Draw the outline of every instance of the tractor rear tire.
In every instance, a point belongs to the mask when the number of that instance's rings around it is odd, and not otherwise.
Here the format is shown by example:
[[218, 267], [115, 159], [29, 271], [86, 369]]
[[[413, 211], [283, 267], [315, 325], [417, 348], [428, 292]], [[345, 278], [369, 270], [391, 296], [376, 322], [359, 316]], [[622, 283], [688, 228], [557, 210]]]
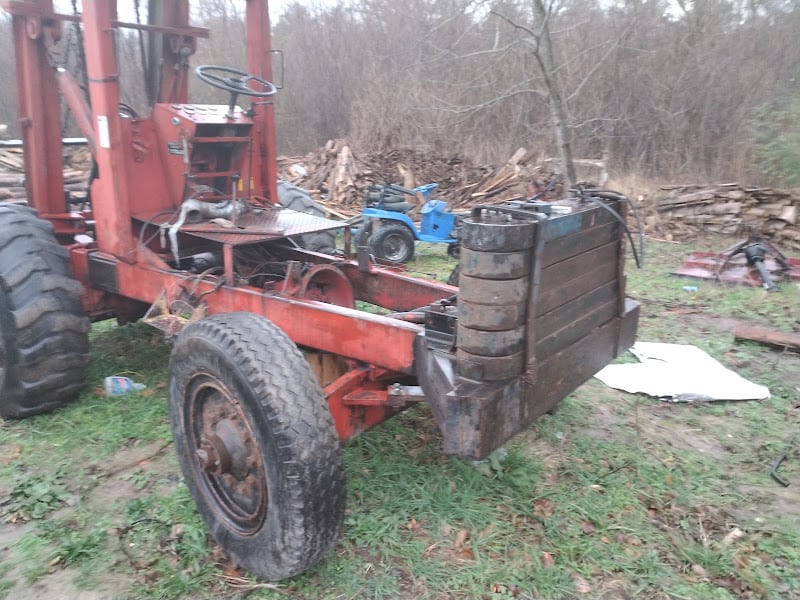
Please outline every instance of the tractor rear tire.
[[86, 383], [86, 373], [90, 358], [88, 337], [89, 323], [81, 303], [82, 285], [72, 276], [68, 251], [56, 241], [51, 223], [38, 218], [33, 208], [14, 204], [0, 204], [0, 415], [6, 418], [22, 418], [50, 411], [74, 399]]
[[[308, 192], [283, 180], [278, 180], [278, 201], [282, 207], [320, 217], [325, 217], [326, 213], [318, 204], [314, 202]], [[299, 245], [308, 250], [329, 254], [335, 253], [336, 241], [336, 233], [332, 230], [327, 230], [297, 236]]]
[[405, 263], [413, 258], [415, 250], [415, 239], [414, 235], [407, 226], [398, 224], [383, 224], [369, 237], [369, 245], [372, 253], [375, 257], [395, 262]]
[[345, 479], [341, 446], [326, 399], [307, 361], [292, 341], [270, 321], [259, 315], [241, 312], [215, 315], [187, 326], [177, 339], [170, 359], [169, 386], [171, 425], [180, 464], [187, 484], [209, 532], [240, 566], [267, 580], [279, 580], [298, 574], [320, 560], [337, 541], [343, 522], [345, 502]]

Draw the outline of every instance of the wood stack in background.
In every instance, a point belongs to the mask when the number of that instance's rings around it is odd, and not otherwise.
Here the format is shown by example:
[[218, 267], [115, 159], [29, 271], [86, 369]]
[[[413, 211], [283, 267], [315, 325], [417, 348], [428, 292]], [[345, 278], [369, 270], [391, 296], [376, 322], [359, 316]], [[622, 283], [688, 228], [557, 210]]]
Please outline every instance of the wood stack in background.
[[532, 155], [521, 147], [502, 166], [478, 165], [457, 154], [443, 155], [424, 150], [400, 149], [366, 156], [356, 155], [344, 140], [330, 141], [319, 151], [303, 156], [278, 158], [279, 176], [311, 192], [315, 199], [335, 216], [349, 217], [360, 213], [369, 185], [395, 183], [410, 188], [433, 182], [439, 184], [435, 196], [447, 201], [454, 210], [463, 210], [478, 204], [493, 204], [525, 195], [529, 181], [534, 178], [548, 179], [551, 175], [532, 162]]
[[[511, 199], [530, 195], [532, 181], [546, 182], [553, 177], [550, 159], [541, 159], [521, 147], [501, 166], [478, 164], [456, 153], [445, 154], [419, 149], [399, 149], [367, 155], [356, 154], [345, 140], [330, 141], [321, 149], [304, 156], [278, 158], [279, 177], [309, 191], [333, 218], [345, 219], [361, 213], [367, 191], [371, 185], [394, 183], [410, 188], [433, 182], [439, 184], [434, 196], [448, 202], [452, 210], [463, 211], [480, 204], [496, 204]], [[770, 188], [744, 187], [736, 182], [711, 185], [674, 185], [661, 188], [663, 194], [638, 205], [643, 213], [647, 233], [661, 235], [671, 239], [710, 233], [746, 237], [751, 233], [763, 235], [785, 251], [800, 250], [800, 196], [796, 193]], [[1, 148], [0, 153], [0, 201], [25, 199], [23, 155], [20, 148]], [[92, 161], [86, 147], [65, 147], [65, 190], [76, 194], [85, 190]], [[578, 161], [594, 169], [586, 172], [589, 177], [604, 176], [605, 164], [601, 161]], [[421, 199], [407, 198], [418, 207], [411, 213], [412, 219], [420, 207]]]
[[[0, 149], [0, 201], [21, 200], [26, 198], [23, 154], [21, 149], [15, 148]], [[67, 166], [64, 170], [64, 187], [66, 192], [81, 192], [86, 189], [88, 173], [91, 167], [91, 158], [87, 167], [84, 154], [88, 155], [88, 150], [84, 148], [67, 149]]]
[[699, 233], [709, 233], [735, 235], [746, 237], [751, 233], [765, 236], [779, 247], [794, 250], [800, 249], [800, 196], [789, 191], [766, 188], [743, 187], [736, 182], [706, 186], [694, 185], [666, 186], [661, 189], [668, 193], [653, 204], [654, 209], [646, 219], [651, 228], [677, 235], [685, 235]]

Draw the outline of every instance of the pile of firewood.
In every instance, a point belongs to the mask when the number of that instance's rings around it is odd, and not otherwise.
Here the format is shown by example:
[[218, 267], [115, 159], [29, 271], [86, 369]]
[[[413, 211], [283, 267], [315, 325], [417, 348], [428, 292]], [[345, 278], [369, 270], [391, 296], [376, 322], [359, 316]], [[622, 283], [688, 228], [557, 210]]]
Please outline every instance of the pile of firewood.
[[537, 178], [549, 179], [550, 175], [531, 163], [531, 155], [523, 148], [518, 149], [505, 164], [499, 167], [473, 164], [468, 158], [456, 155], [444, 156], [421, 150], [405, 149], [363, 156], [356, 155], [345, 141], [339, 140], [328, 142], [320, 151], [299, 157], [282, 157], [278, 160], [280, 177], [311, 192], [313, 197], [333, 216], [344, 218], [359, 214], [368, 189], [371, 185], [393, 183], [409, 188], [432, 182], [437, 183], [436, 197], [448, 201], [453, 210], [464, 209], [482, 203], [492, 204], [525, 195], [530, 181]]
[[[17, 200], [25, 199], [26, 195], [25, 187], [24, 166], [22, 150], [16, 148], [0, 149], [0, 201]], [[70, 165], [64, 171], [64, 189], [68, 192], [80, 192], [85, 190], [87, 183], [87, 177], [88, 173], [83, 164], [74, 164], [71, 160], [66, 164]]]
[[758, 188], [744, 187], [735, 182], [710, 186], [691, 185], [667, 186], [661, 188], [668, 194], [655, 202], [646, 220], [650, 228], [674, 234], [712, 233], [747, 236], [751, 234], [764, 235], [780, 247], [796, 250], [800, 248], [800, 196], [791, 192], [769, 188]]

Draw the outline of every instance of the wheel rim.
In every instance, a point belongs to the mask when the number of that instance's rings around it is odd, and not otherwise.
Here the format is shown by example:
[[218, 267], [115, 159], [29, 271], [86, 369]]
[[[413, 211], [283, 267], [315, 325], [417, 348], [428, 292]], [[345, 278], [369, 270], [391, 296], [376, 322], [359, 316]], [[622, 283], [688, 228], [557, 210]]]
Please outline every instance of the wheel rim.
[[402, 262], [408, 253], [406, 241], [402, 235], [398, 233], [390, 233], [383, 239], [382, 247], [384, 258], [396, 262]]
[[191, 379], [186, 391], [185, 429], [189, 454], [195, 457], [192, 467], [196, 474], [195, 479], [209, 506], [221, 521], [225, 521], [241, 535], [251, 535], [257, 532], [264, 523], [268, 507], [268, 495], [265, 470], [259, 446], [248, 419], [241, 406], [228, 386], [210, 374], [198, 374]]

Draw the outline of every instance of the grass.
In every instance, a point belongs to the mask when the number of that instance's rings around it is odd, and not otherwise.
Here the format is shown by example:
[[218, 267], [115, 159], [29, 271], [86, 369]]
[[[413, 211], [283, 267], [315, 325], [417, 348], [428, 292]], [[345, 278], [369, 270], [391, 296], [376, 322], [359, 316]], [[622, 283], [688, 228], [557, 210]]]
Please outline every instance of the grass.
[[[611, 390], [593, 379], [564, 401], [559, 411], [540, 420], [506, 446], [506, 455], [478, 464], [441, 455], [441, 436], [426, 406], [406, 412], [345, 446], [349, 502], [343, 536], [333, 553], [308, 572], [275, 586], [260, 583], [235, 569], [206, 535], [178, 470], [171, 446], [164, 383], [168, 352], [157, 333], [142, 325], [95, 324], [92, 334], [94, 360], [87, 390], [77, 402], [52, 415], [2, 424], [0, 431], [0, 499], [0, 575], [0, 597], [13, 598], [17, 580], [62, 594], [65, 574], [71, 590], [94, 589], [103, 596], [129, 598], [481, 598], [800, 598], [800, 510], [795, 485], [800, 479], [797, 452], [790, 455], [780, 473], [794, 484], [784, 491], [769, 478], [769, 468], [798, 426], [798, 360], [753, 344], [734, 344], [728, 320], [742, 319], [785, 329], [797, 328], [798, 287], [784, 284], [776, 294], [698, 282], [695, 294], [682, 289], [688, 282], [668, 274], [688, 251], [729, 247], [730, 240], [706, 240], [703, 246], [650, 243], [644, 270], [628, 269], [628, 293], [643, 303], [638, 339], [695, 344], [743, 375], [770, 387], [772, 395], [767, 401], [702, 405], [672, 405]], [[421, 245], [410, 271], [446, 279], [453, 264], [441, 245]], [[104, 398], [102, 377], [123, 373], [149, 387], [128, 397]]]

